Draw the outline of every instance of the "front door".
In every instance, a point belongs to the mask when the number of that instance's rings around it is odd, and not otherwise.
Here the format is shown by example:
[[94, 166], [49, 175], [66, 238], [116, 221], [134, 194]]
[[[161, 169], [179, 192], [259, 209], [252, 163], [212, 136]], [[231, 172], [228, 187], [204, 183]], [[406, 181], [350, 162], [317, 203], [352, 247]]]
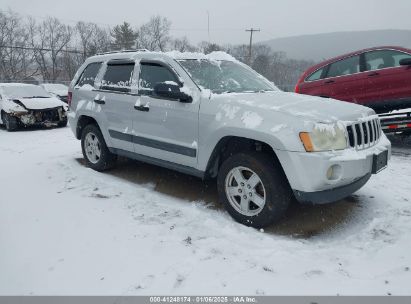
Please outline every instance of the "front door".
[[196, 167], [197, 161], [198, 123], [199, 101], [194, 99], [192, 103], [183, 103], [178, 101], [155, 97], [153, 95], [153, 89], [157, 83], [172, 82], [181, 85], [179, 78], [174, 71], [168, 64], [159, 62], [140, 62], [139, 87], [139, 97], [134, 107], [133, 122], [135, 153], [171, 162], [190, 167]]

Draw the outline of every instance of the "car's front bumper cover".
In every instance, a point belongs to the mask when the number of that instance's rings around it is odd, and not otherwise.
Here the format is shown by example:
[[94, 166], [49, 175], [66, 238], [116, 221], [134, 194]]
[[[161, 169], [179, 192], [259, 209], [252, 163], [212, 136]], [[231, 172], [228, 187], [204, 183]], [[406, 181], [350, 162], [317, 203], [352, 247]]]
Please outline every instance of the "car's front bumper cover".
[[9, 114], [16, 117], [21, 125], [26, 126], [43, 126], [48, 127], [57, 126], [61, 123], [67, 120], [66, 112], [61, 106], [56, 108], [36, 110], [27, 110], [26, 112], [14, 113]]
[[[348, 149], [346, 150], [310, 153], [304, 152], [276, 151], [278, 157], [286, 175], [291, 188], [297, 200], [304, 203], [324, 204], [337, 201], [348, 196], [361, 188], [369, 179], [373, 173], [377, 173], [381, 168], [381, 164], [375, 168], [376, 160], [381, 160], [375, 156], [384, 154], [387, 162], [391, 154], [391, 144], [384, 134], [382, 135], [378, 143], [372, 147], [362, 150]], [[327, 176], [327, 170], [334, 166], [338, 167], [338, 177], [329, 179]]]
[[314, 192], [308, 192], [293, 190], [294, 195], [297, 200], [301, 203], [324, 204], [334, 202], [342, 199], [350, 195], [358, 190], [367, 183], [371, 176], [371, 172], [355, 181], [350, 184], [326, 190]]

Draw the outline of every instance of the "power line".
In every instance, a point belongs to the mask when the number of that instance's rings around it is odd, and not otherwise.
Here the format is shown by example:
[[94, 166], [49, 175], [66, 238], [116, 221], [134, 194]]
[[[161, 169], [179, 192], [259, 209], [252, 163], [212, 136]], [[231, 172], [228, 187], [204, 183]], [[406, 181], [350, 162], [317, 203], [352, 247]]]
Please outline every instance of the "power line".
[[[20, 49], [24, 50], [41, 51], [53, 51], [52, 49], [44, 48], [38, 48], [28, 47], [18, 46], [0, 45], [0, 48]], [[78, 51], [80, 50], [70, 49], [72, 50], [66, 49], [62, 49], [61, 52], [72, 53], [82, 54], [84, 52]]]

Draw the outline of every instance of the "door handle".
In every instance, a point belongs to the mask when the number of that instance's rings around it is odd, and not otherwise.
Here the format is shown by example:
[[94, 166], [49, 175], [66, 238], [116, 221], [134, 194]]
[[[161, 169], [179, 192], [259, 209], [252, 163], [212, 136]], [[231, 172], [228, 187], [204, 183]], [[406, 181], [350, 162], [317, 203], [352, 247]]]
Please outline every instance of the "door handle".
[[331, 84], [336, 82], [333, 80], [329, 80], [324, 82], [326, 84]]
[[149, 111], [149, 107], [147, 106], [142, 105], [138, 106], [135, 105], [134, 108], [139, 111], [147, 112]]
[[368, 77], [378, 76], [380, 74], [377, 72], [373, 72], [375, 73], [368, 74]]
[[103, 99], [95, 98], [94, 101], [95, 103], [100, 104], [105, 104], [105, 101]]

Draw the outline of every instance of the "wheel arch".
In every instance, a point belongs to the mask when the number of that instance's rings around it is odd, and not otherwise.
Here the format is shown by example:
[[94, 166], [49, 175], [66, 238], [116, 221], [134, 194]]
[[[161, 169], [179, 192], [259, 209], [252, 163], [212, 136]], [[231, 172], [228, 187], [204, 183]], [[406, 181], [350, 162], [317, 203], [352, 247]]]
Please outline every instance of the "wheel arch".
[[274, 150], [271, 145], [263, 141], [255, 139], [251, 139], [246, 137], [236, 136], [225, 136], [221, 138], [215, 146], [208, 160], [204, 176], [205, 179], [214, 178], [217, 176], [219, 168], [220, 168], [222, 163], [229, 157], [234, 154], [243, 152], [252, 151], [259, 151], [268, 154], [273, 157], [274, 162], [284, 171], [280, 162]]
[[81, 139], [81, 135], [83, 130], [86, 126], [90, 124], [94, 124], [100, 129], [99, 125], [96, 119], [90, 116], [86, 115], [81, 115], [78, 119], [76, 129], [76, 137], [77, 139]]

